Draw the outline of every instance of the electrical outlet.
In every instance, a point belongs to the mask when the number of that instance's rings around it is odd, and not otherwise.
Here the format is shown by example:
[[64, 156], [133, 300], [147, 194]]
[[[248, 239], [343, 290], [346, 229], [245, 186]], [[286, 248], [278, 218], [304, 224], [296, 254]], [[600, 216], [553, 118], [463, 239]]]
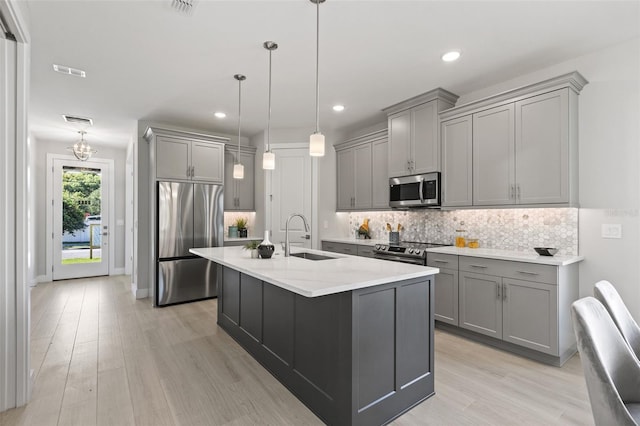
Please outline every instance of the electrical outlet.
[[618, 239], [622, 238], [622, 224], [601, 224], [601, 238]]

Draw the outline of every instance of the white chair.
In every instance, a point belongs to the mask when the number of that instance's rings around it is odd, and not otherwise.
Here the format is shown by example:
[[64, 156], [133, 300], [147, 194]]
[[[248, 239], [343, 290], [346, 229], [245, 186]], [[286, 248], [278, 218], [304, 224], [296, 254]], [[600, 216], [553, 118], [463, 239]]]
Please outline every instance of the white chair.
[[640, 422], [640, 362], [634, 355], [603, 305], [594, 297], [586, 297], [572, 303], [572, 318], [582, 363], [595, 425], [637, 426]]
[[609, 281], [599, 281], [594, 288], [594, 295], [605, 307], [624, 338], [635, 354], [636, 358], [640, 360], [640, 327], [631, 315], [616, 289]]

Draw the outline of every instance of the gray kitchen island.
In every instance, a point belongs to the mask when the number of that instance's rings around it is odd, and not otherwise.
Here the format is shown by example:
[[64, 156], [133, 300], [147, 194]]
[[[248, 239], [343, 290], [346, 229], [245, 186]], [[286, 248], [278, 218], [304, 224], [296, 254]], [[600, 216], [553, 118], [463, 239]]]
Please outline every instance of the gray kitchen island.
[[218, 293], [218, 324], [322, 420], [329, 425], [370, 425], [385, 424], [434, 394], [433, 301], [433, 275], [440, 271], [436, 268], [426, 267], [311, 250], [303, 252], [330, 257], [319, 261], [294, 256], [286, 257], [277, 252], [271, 259], [252, 259], [249, 252], [238, 247], [193, 249], [189, 251], [220, 265], [221, 278]]

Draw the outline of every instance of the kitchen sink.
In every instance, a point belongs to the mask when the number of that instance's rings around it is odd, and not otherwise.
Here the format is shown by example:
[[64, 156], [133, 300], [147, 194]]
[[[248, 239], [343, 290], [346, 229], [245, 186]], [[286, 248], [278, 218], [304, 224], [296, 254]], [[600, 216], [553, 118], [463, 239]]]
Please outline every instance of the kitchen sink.
[[301, 252], [299, 253], [291, 253], [290, 256], [295, 257], [297, 257], [310, 260], [321, 260], [336, 259], [336, 257], [334, 257], [323, 255], [312, 253], [305, 252]]

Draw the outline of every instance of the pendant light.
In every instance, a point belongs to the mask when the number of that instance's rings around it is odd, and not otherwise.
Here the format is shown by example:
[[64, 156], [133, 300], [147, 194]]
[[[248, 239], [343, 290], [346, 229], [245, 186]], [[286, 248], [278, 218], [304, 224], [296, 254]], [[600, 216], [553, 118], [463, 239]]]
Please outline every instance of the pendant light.
[[93, 154], [97, 152], [97, 151], [93, 149], [88, 145], [84, 139], [84, 136], [87, 132], [83, 130], [77, 132], [81, 135], [81, 139], [78, 143], [77, 141], [72, 147], [66, 148], [72, 151], [76, 158], [81, 161], [87, 161]]
[[325, 136], [320, 132], [319, 125], [319, 5], [326, 0], [309, 0], [316, 5], [317, 12], [316, 27], [316, 128], [314, 133], [310, 135], [309, 152], [310, 156], [324, 156], [325, 150]]
[[239, 92], [238, 113], [238, 154], [234, 165], [233, 172], [233, 179], [244, 179], [244, 166], [240, 162], [240, 148], [241, 126], [241, 88], [242, 82], [247, 78], [241, 74], [237, 74], [233, 76], [238, 82], [239, 87], [238, 94]]
[[267, 41], [263, 43], [264, 48], [269, 51], [269, 69], [268, 92], [268, 113], [267, 132], [267, 136], [265, 150], [263, 154], [263, 169], [268, 170], [275, 170], [275, 155], [270, 149], [270, 131], [271, 109], [271, 95], [272, 77], [272, 52], [278, 48], [278, 46], [275, 42], [271, 41]]

